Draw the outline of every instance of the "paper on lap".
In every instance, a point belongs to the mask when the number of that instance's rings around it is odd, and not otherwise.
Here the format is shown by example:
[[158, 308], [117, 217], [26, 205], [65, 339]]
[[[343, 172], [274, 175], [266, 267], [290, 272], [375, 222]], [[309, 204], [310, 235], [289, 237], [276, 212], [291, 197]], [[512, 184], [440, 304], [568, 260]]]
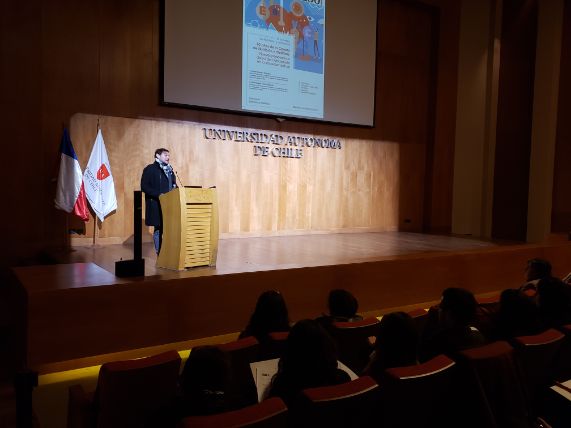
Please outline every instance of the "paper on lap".
[[[562, 396], [571, 401], [571, 392], [567, 391], [567, 390], [556, 385], [552, 386], [550, 388]], [[571, 389], [571, 380], [567, 380], [569, 381], [561, 382], [561, 384], [565, 387]]]
[[[277, 373], [279, 360], [278, 358], [274, 359], [250, 363], [251, 372], [256, 385], [259, 403], [264, 400], [268, 393], [272, 378]], [[338, 360], [338, 368], [344, 371], [349, 375], [351, 380], [357, 379], [358, 377], [354, 372], [341, 362]]]

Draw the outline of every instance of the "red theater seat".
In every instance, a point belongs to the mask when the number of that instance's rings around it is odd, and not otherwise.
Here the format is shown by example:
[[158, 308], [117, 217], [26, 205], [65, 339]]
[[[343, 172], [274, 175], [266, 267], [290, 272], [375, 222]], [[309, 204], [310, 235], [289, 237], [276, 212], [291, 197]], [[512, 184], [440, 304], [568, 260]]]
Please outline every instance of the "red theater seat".
[[362, 372], [369, 360], [370, 353], [373, 351], [368, 338], [372, 336], [376, 337], [379, 330], [379, 322], [376, 318], [372, 317], [360, 321], [350, 322], [334, 322], [331, 332], [338, 346], [339, 360], [346, 365], [357, 374]]
[[455, 388], [458, 372], [456, 363], [445, 355], [440, 355], [422, 364], [411, 366], [387, 369], [382, 383], [383, 411], [378, 413], [383, 422], [381, 426], [396, 427], [451, 427], [461, 426], [456, 417], [456, 413], [449, 410], [454, 409]]
[[516, 337], [513, 341], [516, 349], [516, 361], [521, 374], [521, 378], [524, 384], [524, 388], [530, 405], [536, 404], [536, 402], [543, 389], [547, 388], [555, 378], [555, 369], [558, 353], [563, 343], [564, 334], [557, 330], [553, 329], [549, 329], [544, 332], [537, 335]]
[[561, 381], [565, 381], [571, 379], [571, 324], [569, 325], [565, 325], [559, 328], [560, 330], [565, 336], [558, 355], [555, 370], [555, 375], [557, 380]]
[[180, 367], [180, 356], [175, 350], [142, 359], [106, 363], [102, 365], [99, 374], [97, 387], [95, 393], [87, 394], [80, 385], [71, 386], [69, 390], [68, 415], [68, 427], [142, 427], [159, 412], [171, 403], [177, 393], [177, 384]]
[[488, 313], [493, 314], [497, 313], [499, 311], [500, 303], [500, 294], [487, 297], [477, 297], [477, 301], [481, 309]]
[[352, 381], [338, 385], [312, 388], [303, 391], [299, 406], [295, 408], [293, 426], [300, 427], [362, 427], [371, 425], [379, 398], [379, 389], [377, 384], [371, 377], [365, 376]]
[[476, 298], [479, 304], [477, 308], [475, 322], [474, 326], [487, 337], [493, 337], [496, 333], [496, 321], [495, 321], [500, 309], [500, 295], [495, 295], [493, 296]]
[[196, 416], [184, 418], [179, 427], [184, 428], [235, 428], [239, 427], [264, 428], [283, 428], [287, 427], [287, 409], [283, 401], [279, 398], [274, 397], [264, 401], [262, 403], [246, 407], [242, 409], [215, 415], [205, 416]]
[[465, 415], [464, 426], [478, 428], [519, 427], [529, 427], [529, 419], [521, 383], [514, 360], [514, 350], [507, 342], [500, 341], [460, 352], [459, 359], [460, 365], [463, 369], [464, 381], [460, 384], [458, 392], [466, 408], [462, 409]]
[[250, 363], [260, 360], [259, 342], [253, 337], [246, 338], [216, 346], [221, 350], [227, 354], [230, 366], [230, 377], [227, 394], [228, 405], [234, 408], [238, 408], [258, 403], [255, 384], [250, 367]]
[[273, 342], [278, 342], [282, 343], [286, 341], [289, 335], [289, 332], [273, 332], [269, 334], [270, 340], [275, 341]]
[[269, 334], [269, 339], [266, 343], [260, 344], [260, 359], [265, 360], [279, 358], [282, 356], [285, 350], [286, 342], [290, 332], [273, 332]]
[[565, 325], [560, 328], [563, 333], [567, 336], [571, 336], [571, 324], [567, 324], [569, 325]]
[[420, 308], [408, 312], [408, 316], [409, 315], [413, 318], [416, 328], [416, 329], [419, 334], [420, 335], [423, 331], [425, 326], [428, 319], [428, 311], [425, 309]]
[[500, 299], [500, 295], [499, 294], [495, 294], [497, 295], [494, 295], [486, 297], [477, 297], [477, 300], [478, 304], [483, 305], [490, 304], [494, 304], [498, 303]]

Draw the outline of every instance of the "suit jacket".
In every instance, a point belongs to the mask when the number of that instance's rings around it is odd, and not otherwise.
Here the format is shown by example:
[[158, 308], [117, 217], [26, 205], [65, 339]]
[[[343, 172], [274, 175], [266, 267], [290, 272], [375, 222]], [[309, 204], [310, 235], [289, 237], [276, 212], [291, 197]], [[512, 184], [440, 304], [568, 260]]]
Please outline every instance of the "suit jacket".
[[148, 165], [144, 168], [141, 179], [141, 189], [145, 194], [145, 203], [146, 207], [145, 224], [149, 226], [162, 227], [162, 214], [159, 200], [159, 196], [170, 191], [176, 186], [174, 172], [172, 178], [173, 187], [169, 188], [169, 180], [164, 171], [158, 163], [159, 162], [155, 162]]

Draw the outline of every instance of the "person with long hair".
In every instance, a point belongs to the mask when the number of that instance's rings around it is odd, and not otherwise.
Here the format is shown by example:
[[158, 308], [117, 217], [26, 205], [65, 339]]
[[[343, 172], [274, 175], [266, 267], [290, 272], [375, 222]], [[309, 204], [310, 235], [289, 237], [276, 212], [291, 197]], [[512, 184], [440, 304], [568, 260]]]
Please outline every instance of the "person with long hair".
[[418, 364], [418, 333], [414, 321], [411, 316], [403, 312], [394, 312], [383, 316], [380, 322], [379, 331], [376, 337], [375, 344], [375, 348], [371, 356], [368, 366], [365, 368], [364, 373], [374, 378], [378, 383], [382, 382], [381, 378], [385, 369], [397, 367], [409, 366]]
[[256, 306], [247, 326], [241, 333], [239, 338], [243, 338], [253, 336], [261, 343], [268, 341], [269, 333], [276, 332], [286, 332], [290, 330], [290, 325], [287, 307], [284, 299], [280, 292], [273, 290], [262, 292], [257, 301]]
[[350, 380], [349, 375], [338, 368], [337, 355], [334, 341], [324, 329], [315, 320], [303, 320], [296, 323], [291, 330], [287, 340], [285, 352], [278, 364], [278, 371], [272, 380], [269, 393], [270, 397], [276, 396], [282, 398], [288, 407], [295, 403], [295, 399], [303, 389], [309, 388], [340, 384]]
[[487, 338], [475, 327], [478, 304], [472, 292], [462, 288], [448, 288], [443, 291], [440, 304], [429, 311], [429, 317], [420, 342], [419, 357], [422, 363], [442, 353], [454, 358], [459, 351], [487, 344]]
[[495, 339], [500, 340], [508, 340], [514, 337], [521, 336], [532, 335], [540, 333], [543, 327], [539, 309], [534, 299], [526, 294], [526, 293], [516, 289], [507, 289], [501, 292], [499, 310], [496, 316], [495, 331]]
[[150, 418], [145, 426], [154, 427], [173, 428], [179, 426], [181, 420], [189, 416], [199, 416], [216, 414], [230, 410], [226, 395], [231, 374], [229, 361], [223, 351], [213, 346], [203, 346], [192, 349], [182, 371], [179, 380], [180, 391], [174, 399]]
[[191, 351], [183, 369], [180, 379], [180, 388], [182, 393], [183, 401], [186, 405], [184, 409], [185, 416], [194, 415], [205, 415], [219, 413], [226, 410], [226, 400], [225, 396], [230, 376], [230, 364], [224, 352], [213, 346], [205, 346], [196, 348]]

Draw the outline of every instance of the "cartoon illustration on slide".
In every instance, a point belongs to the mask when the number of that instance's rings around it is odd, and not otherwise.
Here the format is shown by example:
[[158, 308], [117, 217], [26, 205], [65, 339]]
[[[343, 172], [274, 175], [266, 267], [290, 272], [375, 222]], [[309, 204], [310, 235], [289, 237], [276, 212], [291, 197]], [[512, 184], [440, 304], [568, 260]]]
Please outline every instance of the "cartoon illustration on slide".
[[294, 68], [300, 70], [323, 74], [323, 67], [325, 35], [325, 0], [244, 0], [244, 24], [247, 26], [279, 32], [285, 34], [289, 34], [293, 37], [295, 49]]

